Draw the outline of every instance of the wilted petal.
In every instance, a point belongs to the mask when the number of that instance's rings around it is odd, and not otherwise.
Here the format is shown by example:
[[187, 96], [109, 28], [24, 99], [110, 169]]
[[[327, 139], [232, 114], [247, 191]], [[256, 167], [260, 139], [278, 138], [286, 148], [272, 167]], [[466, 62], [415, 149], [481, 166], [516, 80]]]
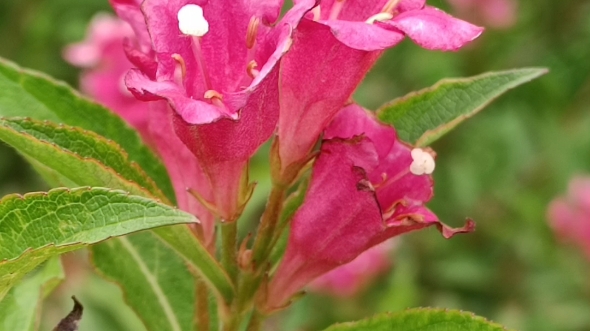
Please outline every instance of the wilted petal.
[[278, 308], [307, 283], [316, 277], [352, 260], [369, 248], [397, 235], [435, 225], [446, 239], [457, 233], [473, 231], [473, 224], [470, 220], [463, 228], [453, 229], [441, 223], [424, 205], [432, 196], [432, 178], [428, 175], [415, 175], [410, 172], [411, 148], [398, 140], [394, 129], [377, 122], [373, 115], [357, 105], [350, 105], [342, 110], [328, 127], [319, 155], [313, 167], [310, 185], [303, 204], [293, 217], [287, 250], [283, 260], [270, 284], [268, 309]]
[[415, 10], [404, 12], [397, 16], [392, 20], [385, 23], [399, 29], [419, 45], [427, 49], [449, 51], [455, 51], [476, 38], [483, 32], [483, 28], [476, 26], [464, 21], [455, 18], [436, 8], [430, 7], [426, 7], [421, 10]]
[[349, 142], [339, 141], [323, 143], [322, 153], [316, 161], [310, 185], [303, 205], [292, 220], [289, 241], [283, 261], [270, 284], [269, 295], [269, 308], [277, 308], [284, 304], [291, 296], [316, 277], [354, 259], [360, 253], [368, 248], [368, 244], [374, 233], [380, 233], [384, 228], [379, 207], [372, 190], [359, 184], [362, 180], [366, 180], [365, 171], [354, 163], [356, 159], [373, 164], [377, 162], [377, 156], [369, 141], [364, 140]]

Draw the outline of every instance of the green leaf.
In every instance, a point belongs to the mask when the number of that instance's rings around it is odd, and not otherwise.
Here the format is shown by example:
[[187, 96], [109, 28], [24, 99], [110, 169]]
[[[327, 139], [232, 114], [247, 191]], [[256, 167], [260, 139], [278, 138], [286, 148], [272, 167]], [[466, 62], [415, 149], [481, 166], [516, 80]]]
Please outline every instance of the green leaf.
[[55, 189], [45, 193], [30, 193], [23, 196], [17, 195], [9, 195], [0, 200], [0, 300], [12, 286], [24, 275], [49, 258], [56, 255], [84, 247], [115, 236], [119, 236], [142, 230], [167, 225], [196, 222], [194, 216], [158, 202], [121, 191], [102, 188], [79, 188], [75, 189]]
[[509, 90], [532, 80], [548, 72], [545, 68], [525, 68], [519, 69], [487, 73], [469, 78], [449, 79], [442, 80], [433, 86], [419, 91], [413, 92], [403, 97], [395, 99], [377, 110], [377, 116], [383, 122], [394, 126], [400, 138], [417, 146], [427, 146], [468, 118], [474, 115], [496, 98]]
[[214, 258], [189, 230], [185, 227], [175, 226], [173, 227], [166, 227], [155, 229], [152, 232], [161, 240], [174, 250], [197, 272], [202, 275], [204, 280], [213, 288], [215, 288], [220, 296], [224, 299], [226, 303], [230, 302], [234, 295], [235, 290], [228, 276]]
[[419, 308], [393, 314], [383, 314], [364, 320], [332, 325], [323, 331], [327, 331], [414, 331], [506, 331], [507, 329], [497, 324], [488, 321], [471, 313], [458, 311], [426, 308]]
[[59, 258], [55, 257], [48, 261], [42, 268], [13, 288], [0, 303], [0, 319], [3, 330], [20, 331], [30, 331], [37, 330], [41, 305], [42, 301], [64, 278], [64, 273]]
[[[0, 138], [17, 149], [28, 159], [50, 184], [72, 187], [81, 186], [101, 186], [125, 190], [137, 195], [148, 197], [163, 197], [152, 183], [138, 167], [129, 163], [124, 152], [114, 143], [110, 142], [99, 136], [73, 127], [59, 126], [50, 123], [23, 119], [0, 119]], [[173, 247], [176, 252], [186, 259], [203, 274], [204, 278], [228, 301], [233, 295], [233, 288], [228, 278], [216, 261], [186, 227], [178, 227], [173, 229], [161, 229], [156, 232], [160, 238]], [[149, 188], [151, 192], [138, 185], [137, 181]]]
[[[161, 199], [167, 202], [166, 196], [159, 189], [150, 177], [134, 162], [130, 162], [127, 153], [121, 149], [119, 145], [92, 132], [73, 127], [28, 119], [14, 118], [12, 119], [0, 119], [0, 138], [26, 156], [28, 160], [34, 159], [38, 162], [34, 165], [45, 178], [52, 177], [49, 182], [81, 183], [76, 186], [102, 186], [126, 190], [134, 194]], [[53, 171], [50, 177], [47, 167]], [[65, 182], [59, 179], [63, 177], [68, 178]]]
[[112, 240], [92, 247], [92, 261], [98, 271], [106, 278], [119, 284], [124, 292], [127, 303], [133, 308], [140, 317], [148, 330], [159, 331], [192, 331], [193, 316], [195, 307], [195, 282], [183, 259], [148, 231]]
[[104, 107], [84, 97], [63, 82], [56, 82], [51, 78], [35, 71], [23, 69], [11, 62], [0, 58], [0, 116], [5, 117], [24, 116], [39, 120], [48, 120], [58, 123], [62, 123], [92, 131], [116, 142], [129, 154], [129, 159], [138, 163], [143, 170], [152, 178], [170, 201], [175, 202], [174, 191], [166, 170], [160, 161], [142, 142], [136, 132], [132, 129], [119, 117]]

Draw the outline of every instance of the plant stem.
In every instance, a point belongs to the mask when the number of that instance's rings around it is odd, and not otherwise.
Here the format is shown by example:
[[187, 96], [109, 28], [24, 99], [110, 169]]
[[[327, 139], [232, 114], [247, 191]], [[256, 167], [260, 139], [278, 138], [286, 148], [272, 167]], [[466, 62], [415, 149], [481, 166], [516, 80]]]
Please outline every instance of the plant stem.
[[286, 191], [286, 187], [277, 185], [274, 185], [270, 193], [266, 209], [262, 217], [253, 248], [253, 260], [255, 264], [255, 269], [259, 270], [263, 267], [271, 249], [270, 245], [275, 235], [275, 231], [280, 215]]
[[238, 274], [237, 259], [237, 222], [228, 222], [222, 223], [220, 227], [222, 246], [221, 248], [222, 252], [221, 259], [221, 263], [224, 268], [235, 286], [237, 279]]
[[252, 313], [246, 331], [258, 331], [260, 330], [262, 326], [262, 322], [264, 317], [255, 309]]
[[195, 281], [196, 291], [196, 297], [194, 325], [194, 331], [205, 331], [210, 329], [210, 315], [208, 298], [209, 294], [208, 288], [206, 283], [199, 277]]

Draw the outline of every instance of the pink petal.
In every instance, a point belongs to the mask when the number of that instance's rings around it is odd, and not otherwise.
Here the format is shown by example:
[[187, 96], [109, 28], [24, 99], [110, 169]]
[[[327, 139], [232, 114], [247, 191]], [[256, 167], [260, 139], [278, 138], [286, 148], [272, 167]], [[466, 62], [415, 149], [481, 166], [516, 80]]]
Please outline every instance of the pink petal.
[[381, 27], [377, 24], [368, 24], [363, 21], [359, 22], [355, 22], [339, 20], [329, 20], [320, 22], [331, 27], [335, 37], [344, 44], [349, 47], [355, 49], [369, 51], [380, 51], [395, 46], [404, 39], [405, 35], [397, 30], [388, 30]]
[[440, 10], [432, 7], [426, 7], [423, 9], [404, 12], [397, 16], [392, 20], [385, 23], [402, 31], [420, 46], [432, 50], [455, 51], [476, 38], [483, 32], [483, 28], [476, 26], [464, 21], [454, 18]]
[[150, 101], [160, 99], [166, 99], [185, 121], [191, 124], [202, 124], [211, 123], [222, 118], [236, 118], [237, 114], [228, 114], [227, 110], [204, 101], [196, 100], [186, 96], [185, 92], [176, 84], [170, 81], [155, 82], [135, 68], [128, 72], [125, 82], [130, 91], [139, 99]]
[[167, 169], [174, 187], [179, 208], [192, 214], [198, 218], [203, 229], [204, 237], [204, 241], [206, 245], [212, 243], [214, 239], [215, 221], [214, 216], [189, 193], [187, 189], [197, 190], [205, 199], [213, 200], [213, 189], [204, 171], [193, 154], [176, 135], [173, 128], [171, 119], [173, 111], [169, 107], [167, 103], [163, 101], [150, 103], [150, 130], [155, 146]]
[[280, 76], [281, 114], [279, 120], [278, 134], [280, 146], [279, 150], [281, 161], [282, 169], [305, 159], [324, 129], [338, 111], [350, 97], [357, 86], [379, 56], [381, 52], [369, 52], [353, 49], [344, 45], [334, 37], [330, 27], [320, 23], [303, 19], [293, 36], [293, 47], [282, 60]]

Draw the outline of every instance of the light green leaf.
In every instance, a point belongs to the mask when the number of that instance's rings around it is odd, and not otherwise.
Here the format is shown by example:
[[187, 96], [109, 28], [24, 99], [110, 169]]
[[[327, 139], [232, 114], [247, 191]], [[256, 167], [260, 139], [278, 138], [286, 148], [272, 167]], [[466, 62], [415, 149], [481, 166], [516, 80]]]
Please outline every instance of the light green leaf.
[[56, 255], [84, 247], [115, 236], [119, 236], [142, 230], [167, 225], [196, 222], [194, 216], [158, 202], [121, 191], [102, 188], [79, 188], [75, 189], [55, 189], [45, 193], [30, 193], [23, 196], [17, 195], [9, 195], [0, 200], [0, 300], [12, 286], [24, 275], [49, 258]]
[[93, 102], [80, 94], [64, 83], [55, 81], [41, 73], [30, 70], [23, 69], [11, 62], [0, 58], [0, 117], [24, 116], [39, 120], [49, 120], [56, 123], [62, 123], [92, 131], [119, 144], [129, 155], [129, 159], [138, 163], [143, 170], [152, 178], [170, 201], [175, 202], [174, 192], [165, 168], [157, 157], [142, 142], [136, 132], [132, 129], [119, 117], [104, 107]]
[[496, 98], [509, 90], [532, 80], [548, 72], [545, 68], [526, 68], [487, 73], [469, 78], [449, 79], [442, 80], [433, 86], [419, 91], [413, 92], [403, 97], [395, 99], [377, 110], [377, 116], [383, 122], [394, 126], [402, 140], [409, 142], [418, 146], [427, 146], [468, 118], [474, 115]]
[[[153, 181], [135, 162], [130, 162], [127, 153], [121, 149], [119, 145], [92, 132], [73, 127], [20, 118], [0, 119], [0, 138], [26, 156], [29, 160], [33, 159], [37, 161], [35, 165], [45, 178], [51, 177], [50, 182], [64, 182], [58, 178], [65, 177], [67, 183], [84, 183], [78, 186], [102, 186], [126, 190], [134, 194], [161, 199], [168, 203], [165, 195], [159, 189]], [[53, 170], [52, 177], [46, 168]], [[62, 175], [56, 177], [55, 173]]]
[[42, 299], [44, 299], [64, 278], [64, 273], [59, 258], [55, 257], [48, 261], [42, 268], [13, 288], [0, 303], [0, 329], [4, 330], [19, 331], [32, 331], [37, 330]]
[[155, 229], [152, 232], [161, 240], [174, 250], [180, 256], [197, 272], [203, 276], [203, 280], [207, 282], [211, 287], [216, 289], [221, 297], [226, 303], [230, 302], [234, 295], [235, 290], [228, 276], [223, 270], [216, 260], [210, 255], [206, 249], [186, 227], [176, 226], [172, 227], [166, 227]]
[[193, 316], [195, 307], [195, 281], [183, 259], [148, 231], [112, 240], [92, 247], [92, 261], [98, 271], [106, 278], [119, 284], [124, 292], [126, 301], [139, 315], [147, 329], [153, 331], [192, 331]]
[[[64, 185], [69, 187], [86, 186], [101, 186], [125, 190], [137, 195], [153, 198], [164, 198], [153, 184], [138, 167], [129, 163], [124, 152], [116, 144], [90, 132], [83, 132], [79, 129], [65, 126], [59, 126], [46, 122], [18, 119], [0, 119], [0, 138], [14, 147], [27, 157], [49, 183], [55, 185]], [[156, 233], [166, 242], [174, 247], [175, 251], [190, 262], [220, 293], [228, 301], [233, 294], [233, 288], [226, 275], [216, 261], [187, 228], [182, 226], [174, 229], [161, 229]], [[137, 181], [150, 188], [151, 192], [138, 185]]]
[[507, 331], [507, 329], [497, 324], [488, 321], [471, 313], [458, 311], [426, 308], [419, 308], [393, 314], [383, 314], [364, 320], [333, 325], [323, 331], [410, 331]]

